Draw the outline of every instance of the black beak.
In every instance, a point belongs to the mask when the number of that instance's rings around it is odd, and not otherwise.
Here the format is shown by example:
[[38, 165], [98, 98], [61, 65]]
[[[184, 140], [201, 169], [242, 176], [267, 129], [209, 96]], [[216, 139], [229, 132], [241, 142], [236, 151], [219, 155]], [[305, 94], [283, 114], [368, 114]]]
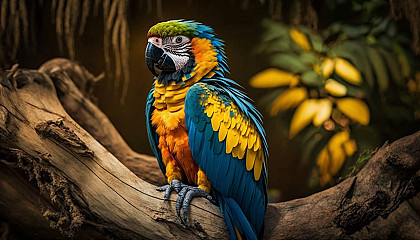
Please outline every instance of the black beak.
[[166, 54], [164, 52], [162, 49], [149, 42], [146, 48], [145, 56], [146, 60], [146, 63], [150, 71], [156, 76], [158, 76], [158, 74], [155, 69], [155, 67], [165, 72], [171, 72], [176, 71], [175, 64], [171, 58]]

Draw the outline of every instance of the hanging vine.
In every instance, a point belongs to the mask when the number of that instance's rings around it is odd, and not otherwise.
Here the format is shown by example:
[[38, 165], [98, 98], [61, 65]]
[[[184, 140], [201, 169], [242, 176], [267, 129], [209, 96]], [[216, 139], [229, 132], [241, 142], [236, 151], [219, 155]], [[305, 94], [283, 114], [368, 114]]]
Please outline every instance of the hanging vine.
[[[112, 78], [114, 81], [115, 93], [121, 92], [120, 101], [123, 104], [126, 97], [130, 78], [129, 69], [129, 30], [127, 20], [127, 16], [128, 0], [106, 0], [102, 1], [98, 0], [52, 0], [50, 4], [52, 20], [55, 25], [55, 30], [57, 37], [57, 44], [60, 52], [68, 54], [69, 58], [76, 59], [76, 37], [82, 35], [85, 31], [88, 18], [91, 12], [97, 17], [102, 5], [104, 28], [104, 56], [108, 78]], [[29, 26], [28, 19], [34, 19], [35, 11], [31, 12], [30, 17], [27, 11], [29, 5], [35, 5], [34, 1], [25, 2], [25, 0], [0, 0], [0, 62], [1, 66], [7, 68], [11, 64], [16, 61], [17, 54], [23, 42], [27, 47], [35, 38], [30, 40], [29, 33], [29, 28], [32, 27], [31, 31], [34, 32], [33, 26]], [[46, 4], [41, 0], [37, 0], [39, 5]]]
[[0, 61], [5, 62], [10, 59], [12, 60], [16, 59], [17, 52], [21, 44], [21, 35], [26, 46], [28, 46], [29, 41], [28, 20], [28, 15], [26, 5], [24, 0], [2, 0], [0, 7]]
[[[125, 100], [130, 79], [128, 62], [129, 58], [129, 32], [127, 20], [127, 16], [128, 0], [104, 0], [102, 3], [104, 31], [104, 57], [108, 77], [113, 78], [115, 93], [118, 93], [122, 89], [122, 93], [119, 101], [123, 104]], [[77, 0], [53, 0], [51, 4], [51, 10], [55, 19], [56, 30], [59, 48], [63, 53], [65, 45], [70, 58], [75, 60], [75, 35], [78, 30], [79, 36], [83, 34], [85, 30], [88, 17], [91, 10], [97, 16], [101, 5], [101, 1], [97, 0], [87, 0], [83, 1]]]

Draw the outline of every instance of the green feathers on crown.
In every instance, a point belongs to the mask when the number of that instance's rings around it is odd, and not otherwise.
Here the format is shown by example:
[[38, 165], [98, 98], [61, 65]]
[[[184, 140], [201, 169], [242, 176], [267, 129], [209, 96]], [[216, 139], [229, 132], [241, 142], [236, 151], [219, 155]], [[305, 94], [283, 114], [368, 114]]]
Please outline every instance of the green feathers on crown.
[[165, 22], [159, 23], [150, 28], [148, 32], [148, 37], [152, 37], [155, 36], [163, 38], [167, 37], [171, 37], [181, 35], [183, 35], [191, 39], [195, 37], [195, 26], [184, 23], [186, 22], [174, 21], [169, 21]]

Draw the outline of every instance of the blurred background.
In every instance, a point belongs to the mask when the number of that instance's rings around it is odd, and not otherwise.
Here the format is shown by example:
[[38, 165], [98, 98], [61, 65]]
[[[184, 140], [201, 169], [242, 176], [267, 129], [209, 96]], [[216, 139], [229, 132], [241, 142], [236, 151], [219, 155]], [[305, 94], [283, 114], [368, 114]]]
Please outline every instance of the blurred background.
[[144, 113], [146, 96], [152, 85], [152, 75], [145, 65], [144, 54], [147, 30], [158, 22], [174, 19], [192, 19], [212, 27], [220, 38], [224, 41], [232, 78], [244, 86], [264, 116], [270, 154], [268, 162], [270, 201], [283, 201], [305, 196], [335, 184], [339, 181], [358, 172], [373, 151], [387, 141], [392, 141], [420, 129], [420, 32], [420, 0], [395, 1], [375, 0], [199, 0], [84, 0], [0, 0], [0, 68], [7, 69], [17, 62], [21, 68], [38, 68], [43, 62], [55, 57], [71, 58], [80, 62], [95, 75], [105, 73], [107, 77], [98, 83], [94, 92], [98, 104], [134, 150], [153, 155], [147, 139]]

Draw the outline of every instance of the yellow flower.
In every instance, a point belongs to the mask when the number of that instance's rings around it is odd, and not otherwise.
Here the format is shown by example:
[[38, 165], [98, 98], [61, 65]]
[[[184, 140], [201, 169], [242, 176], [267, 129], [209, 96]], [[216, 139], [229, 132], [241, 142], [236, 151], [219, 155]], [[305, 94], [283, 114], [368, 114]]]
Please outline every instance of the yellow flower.
[[318, 100], [318, 108], [317, 113], [314, 118], [313, 120], [313, 124], [316, 126], [321, 126], [324, 122], [330, 118], [332, 110], [332, 103], [329, 99], [325, 98], [324, 99]]
[[335, 61], [329, 58], [325, 58], [321, 64], [320, 66], [316, 65], [315, 65], [314, 69], [318, 74], [324, 76], [322, 77], [326, 78], [330, 77], [334, 70], [335, 62]]
[[337, 99], [337, 107], [341, 112], [352, 120], [361, 124], [365, 126], [369, 124], [370, 120], [370, 112], [368, 107], [366, 103], [363, 101], [359, 99], [353, 98], [345, 98], [341, 99]]
[[250, 85], [255, 88], [272, 88], [276, 87], [287, 86], [292, 83], [294, 82], [298, 82], [299, 81], [299, 77], [298, 76], [291, 73], [274, 68], [269, 68], [267, 69], [262, 71], [253, 76], [250, 80]]
[[306, 35], [298, 30], [294, 28], [293, 27], [290, 31], [290, 35], [292, 39], [297, 45], [303, 49], [303, 50], [308, 51], [311, 49], [311, 45]]
[[361, 74], [360, 73], [351, 63], [344, 59], [340, 58], [336, 58], [335, 61], [335, 72], [341, 77], [348, 82], [356, 85], [360, 85], [362, 82]]
[[347, 87], [331, 78], [327, 80], [324, 86], [325, 90], [331, 95], [337, 97], [342, 97], [346, 95], [347, 93]]
[[318, 110], [318, 103], [316, 99], [308, 99], [299, 105], [299, 106], [296, 110], [291, 120], [289, 133], [289, 137], [292, 138], [312, 121]]
[[339, 172], [343, 165], [346, 157], [353, 155], [357, 148], [356, 143], [354, 139], [350, 139], [350, 135], [349, 131], [345, 130], [337, 133], [330, 139], [326, 145], [320, 152], [317, 157], [317, 166], [319, 167], [320, 177], [320, 184], [323, 185], [327, 184], [331, 179], [331, 178]]
[[292, 88], [286, 90], [281, 94], [274, 100], [270, 109], [270, 115], [273, 116], [277, 115], [277, 113], [281, 110], [285, 110], [296, 107], [300, 103], [307, 98], [307, 90], [304, 88]]
[[326, 99], [308, 99], [303, 102], [299, 106], [296, 110], [291, 120], [289, 134], [289, 138], [292, 138], [303, 129], [311, 122], [316, 126], [321, 126], [324, 122], [328, 120], [331, 115], [332, 108], [332, 104], [329, 99], [325, 98]]

